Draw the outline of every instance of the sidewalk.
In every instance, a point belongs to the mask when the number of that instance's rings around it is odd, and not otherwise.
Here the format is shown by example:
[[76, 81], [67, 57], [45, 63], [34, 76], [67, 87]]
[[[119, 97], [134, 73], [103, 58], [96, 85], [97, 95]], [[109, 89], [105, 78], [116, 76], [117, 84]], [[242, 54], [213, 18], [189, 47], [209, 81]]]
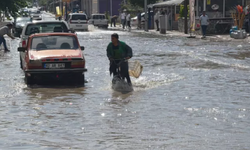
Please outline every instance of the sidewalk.
[[[227, 35], [212, 35], [208, 36], [204, 39], [202, 39], [202, 36], [197, 34], [195, 39], [206, 40], [206, 41], [217, 42], [228, 42], [232, 41], [239, 42], [250, 42], [250, 38], [247, 37], [246, 39], [235, 39], [231, 38], [229, 34]], [[162, 34], [158, 31], [154, 30], [150, 30], [147, 32], [143, 30], [139, 30], [135, 28], [137, 27], [132, 27], [131, 31], [129, 32], [136, 33], [142, 33], [156, 35], [160, 36], [175, 37], [184, 37], [188, 38], [190, 36], [189, 34], [185, 34], [181, 32], [177, 31], [166, 31], [166, 34]], [[128, 32], [128, 29], [122, 29], [122, 27], [118, 26], [114, 27], [110, 27], [107, 29], [115, 31], [121, 31]]]

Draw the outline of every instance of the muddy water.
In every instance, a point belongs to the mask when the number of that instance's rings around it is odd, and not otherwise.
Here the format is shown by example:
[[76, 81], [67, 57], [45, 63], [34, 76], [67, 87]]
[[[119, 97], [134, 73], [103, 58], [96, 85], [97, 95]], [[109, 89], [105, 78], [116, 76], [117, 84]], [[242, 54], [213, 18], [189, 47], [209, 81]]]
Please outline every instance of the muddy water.
[[11, 46], [11, 53], [0, 52], [0, 66], [2, 70], [0, 74], [0, 116], [1, 120], [0, 127], [0, 149], [42, 149], [46, 150], [59, 149], [110, 150], [132, 149], [137, 150], [160, 150], [165, 149], [182, 150], [212, 150], [216, 149], [225, 150], [245, 150], [250, 149], [249, 139], [250, 133], [249, 101], [250, 81], [249, 73], [250, 69], [250, 62], [249, 43], [210, 42], [205, 40], [197, 40], [173, 37], [168, 38], [136, 33], [120, 32], [120, 39], [129, 44], [134, 50], [134, 60], [139, 60], [144, 66], [143, 75], [138, 79], [133, 79], [135, 91], [127, 94], [118, 93], [111, 90], [111, 80], [108, 70], [108, 61], [105, 54], [107, 44], [110, 42], [111, 31], [96, 30], [91, 32], [77, 33], [81, 44], [86, 49], [84, 53], [86, 58], [88, 71], [85, 76], [88, 81], [85, 87], [77, 87], [69, 85], [52, 85], [27, 87], [24, 82], [24, 76], [19, 66], [19, 55], [17, 51], [18, 40], [8, 41]]

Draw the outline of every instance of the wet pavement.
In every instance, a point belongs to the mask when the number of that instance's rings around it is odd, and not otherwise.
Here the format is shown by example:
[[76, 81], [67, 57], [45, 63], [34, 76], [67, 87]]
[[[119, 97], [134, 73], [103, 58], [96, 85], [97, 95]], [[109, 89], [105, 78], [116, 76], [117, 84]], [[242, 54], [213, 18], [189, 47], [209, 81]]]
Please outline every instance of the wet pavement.
[[[77, 32], [81, 45], [86, 47], [84, 53], [86, 58], [88, 71], [85, 76], [88, 81], [84, 88], [70, 85], [52, 85], [27, 87], [24, 81], [24, 75], [19, 66], [18, 40], [7, 40], [11, 48], [11, 53], [0, 52], [0, 66], [2, 70], [0, 74], [0, 115], [1, 119], [0, 128], [0, 149], [10, 150], [15, 149], [31, 149], [44, 150], [73, 149], [96, 150], [175, 150], [246, 150], [250, 149], [249, 137], [250, 133], [250, 119], [249, 115], [250, 107], [250, 78], [249, 74], [250, 68], [250, 54], [249, 49], [250, 43], [236, 42], [213, 42], [197, 39], [189, 39], [182, 37], [165, 37], [140, 33], [121, 32], [117, 31], [120, 36], [120, 40], [124, 41], [134, 49], [134, 56], [132, 60], [139, 60], [144, 67], [143, 75], [138, 79], [133, 79], [135, 92], [124, 94], [114, 92], [111, 88], [111, 78], [108, 71], [108, 61], [106, 57], [106, 47], [110, 41], [110, 36], [114, 31], [96, 30], [89, 32]], [[46, 14], [44, 19], [52, 19]]]

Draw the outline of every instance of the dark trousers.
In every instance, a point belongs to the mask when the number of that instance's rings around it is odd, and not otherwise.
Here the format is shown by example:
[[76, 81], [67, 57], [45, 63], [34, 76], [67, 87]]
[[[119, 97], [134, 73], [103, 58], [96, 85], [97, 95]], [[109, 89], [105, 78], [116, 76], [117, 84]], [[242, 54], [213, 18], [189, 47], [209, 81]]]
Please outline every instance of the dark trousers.
[[131, 27], [131, 22], [129, 21], [127, 21], [127, 25], [130, 29]]
[[159, 31], [159, 20], [154, 21], [156, 22], [157, 31]]
[[123, 29], [125, 29], [126, 21], [125, 19], [122, 19], [122, 25]]
[[0, 47], [3, 42], [4, 48], [6, 50], [8, 50], [6, 43], [6, 40], [4, 39], [5, 38], [0, 36]]
[[113, 24], [115, 28], [116, 26], [116, 20], [112, 18], [111, 21], [111, 28], [112, 26]]
[[202, 30], [203, 36], [206, 36], [207, 25], [202, 25], [201, 28], [202, 26]]
[[138, 20], [138, 29], [141, 29], [141, 20]]
[[[131, 83], [131, 81], [128, 70], [129, 70], [128, 62], [124, 62], [120, 63], [122, 61], [118, 60], [114, 60], [116, 61], [111, 61], [110, 66], [110, 72], [113, 73], [113, 77], [114, 76], [118, 75], [119, 72], [120, 77], [124, 80], [126, 77], [127, 83]], [[118, 71], [118, 70], [120, 66], [120, 71]]]

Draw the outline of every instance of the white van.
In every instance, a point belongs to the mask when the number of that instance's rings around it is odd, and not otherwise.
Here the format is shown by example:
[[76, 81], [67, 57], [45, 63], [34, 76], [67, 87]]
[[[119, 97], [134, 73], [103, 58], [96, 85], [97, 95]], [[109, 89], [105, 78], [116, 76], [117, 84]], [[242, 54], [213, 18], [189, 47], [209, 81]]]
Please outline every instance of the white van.
[[95, 26], [106, 28], [108, 28], [108, 21], [105, 16], [104, 14], [92, 14], [91, 17], [90, 21], [89, 19], [89, 24], [93, 24]]
[[88, 18], [86, 14], [84, 13], [71, 13], [73, 14], [69, 14], [69, 17], [68, 22], [69, 28], [76, 30], [81, 30], [88, 31]]

